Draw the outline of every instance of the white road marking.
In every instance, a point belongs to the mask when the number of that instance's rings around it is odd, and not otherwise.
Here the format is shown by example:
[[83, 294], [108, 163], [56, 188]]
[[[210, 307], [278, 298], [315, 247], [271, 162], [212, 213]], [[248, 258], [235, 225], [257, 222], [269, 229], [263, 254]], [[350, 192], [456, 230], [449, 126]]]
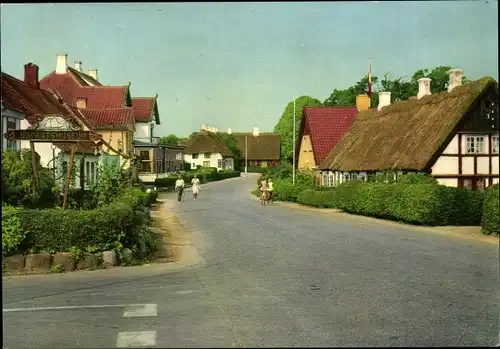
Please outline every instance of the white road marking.
[[143, 307], [148, 304], [116, 304], [114, 305], [88, 305], [70, 306], [48, 307], [21, 308], [11, 308], [3, 309], [3, 312], [17, 312], [38, 311], [61, 310], [84, 309], [95, 309], [110, 308], [133, 307], [133, 306], [138, 307]]
[[183, 290], [174, 292], [176, 294], [183, 294], [181, 295], [193, 293], [196, 291], [190, 290]]
[[123, 317], [138, 317], [157, 316], [157, 304], [146, 304], [142, 305], [132, 305], [127, 307], [124, 312]]
[[156, 346], [156, 331], [143, 331], [141, 332], [120, 332], [118, 335], [117, 342], [116, 344], [117, 348], [146, 347]]

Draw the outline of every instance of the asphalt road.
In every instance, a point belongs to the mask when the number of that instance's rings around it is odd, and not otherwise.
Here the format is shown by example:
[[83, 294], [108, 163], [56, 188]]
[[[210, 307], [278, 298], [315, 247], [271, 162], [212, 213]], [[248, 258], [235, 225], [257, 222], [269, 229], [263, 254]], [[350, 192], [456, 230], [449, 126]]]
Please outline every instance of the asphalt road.
[[174, 202], [172, 194], [163, 194], [186, 227], [192, 230], [201, 262], [195, 267], [172, 264], [123, 268], [101, 271], [3, 278], [3, 309], [4, 348], [103, 348], [132, 346], [171, 347], [413, 346], [493, 346], [499, 344], [499, 260], [498, 245], [363, 221], [355, 218], [295, 209], [277, 204], [266, 206], [249, 197], [249, 191], [256, 182], [254, 176], [204, 185], [198, 200], [194, 202], [187, 191], [181, 203]]

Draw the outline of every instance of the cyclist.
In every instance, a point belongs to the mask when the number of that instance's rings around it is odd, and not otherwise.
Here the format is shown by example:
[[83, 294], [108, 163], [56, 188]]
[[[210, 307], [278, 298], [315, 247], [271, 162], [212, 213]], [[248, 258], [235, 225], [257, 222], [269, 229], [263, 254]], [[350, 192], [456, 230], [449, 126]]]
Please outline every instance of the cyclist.
[[273, 200], [273, 182], [271, 178], [270, 178], [267, 183], [268, 185], [269, 197], [269, 201], [272, 202]]
[[261, 198], [262, 202], [264, 203], [266, 200], [267, 199], [268, 187], [267, 179], [263, 179], [260, 184]]

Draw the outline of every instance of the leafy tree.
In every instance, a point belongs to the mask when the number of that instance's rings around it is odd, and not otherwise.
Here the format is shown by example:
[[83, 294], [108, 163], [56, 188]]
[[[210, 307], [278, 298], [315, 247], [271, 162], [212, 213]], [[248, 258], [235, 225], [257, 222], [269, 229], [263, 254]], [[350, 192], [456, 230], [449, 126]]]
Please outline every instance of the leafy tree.
[[161, 137], [159, 142], [162, 144], [178, 145], [180, 140], [180, 138], [173, 134], [169, 134], [168, 136], [162, 137]]
[[[355, 83], [355, 85], [343, 90], [335, 89], [332, 93], [324, 102], [324, 106], [355, 106], [356, 96], [362, 94], [366, 94], [368, 90], [368, 74], [362, 78], [362, 79]], [[372, 75], [372, 101], [371, 103], [372, 107], [378, 105], [378, 95], [375, 93], [374, 88], [378, 80], [378, 77]]]
[[[291, 161], [293, 156], [293, 151], [294, 147], [293, 142], [293, 101], [290, 101], [286, 107], [280, 119], [274, 128], [274, 132], [280, 135], [281, 141], [281, 159], [287, 161]], [[309, 96], [301, 96], [295, 100], [296, 108], [295, 112], [296, 126], [296, 144], [298, 140], [301, 117], [302, 117], [303, 108], [307, 106], [320, 106], [323, 104], [318, 100]]]

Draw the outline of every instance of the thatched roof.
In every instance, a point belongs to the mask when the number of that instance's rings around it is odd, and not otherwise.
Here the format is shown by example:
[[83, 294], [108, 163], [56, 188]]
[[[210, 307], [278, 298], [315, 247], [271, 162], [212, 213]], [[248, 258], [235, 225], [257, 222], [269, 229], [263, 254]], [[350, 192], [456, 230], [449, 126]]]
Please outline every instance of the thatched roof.
[[247, 142], [246, 147], [248, 155], [247, 160], [280, 160], [280, 135], [273, 133], [261, 133], [257, 136], [254, 136], [253, 133], [233, 133], [233, 135], [236, 140], [237, 144], [236, 144], [242, 155], [245, 156], [245, 142]]
[[224, 157], [234, 157], [234, 155], [222, 139], [215, 134], [211, 132], [207, 131], [200, 131], [187, 143], [186, 148], [184, 152], [185, 154], [204, 153], [220, 153]]
[[486, 77], [455, 88], [450, 92], [446, 91], [416, 99], [412, 99], [395, 103], [383, 108], [378, 112], [374, 110], [360, 112], [348, 132], [330, 152], [318, 168], [345, 171], [409, 170], [421, 171], [429, 167], [434, 154], [435, 154], [481, 94], [491, 86], [498, 88], [498, 83], [492, 78]]

